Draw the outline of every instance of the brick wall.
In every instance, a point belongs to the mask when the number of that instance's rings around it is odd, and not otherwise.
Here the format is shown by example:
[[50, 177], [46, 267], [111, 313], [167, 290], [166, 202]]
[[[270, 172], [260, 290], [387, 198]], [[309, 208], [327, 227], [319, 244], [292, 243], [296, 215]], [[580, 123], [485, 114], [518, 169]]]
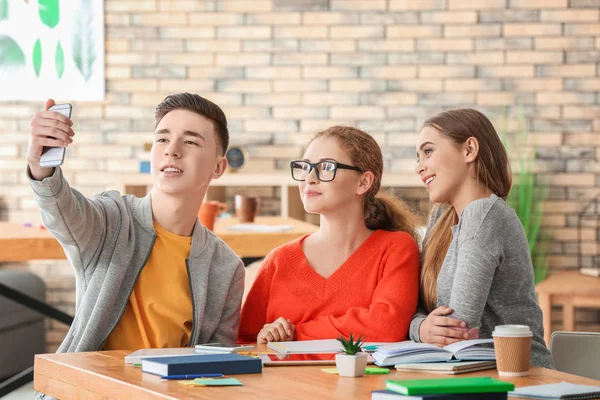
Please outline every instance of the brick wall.
[[[578, 211], [600, 184], [600, 73], [600, 1], [596, 0], [210, 0], [106, 0], [105, 4], [107, 97], [104, 103], [74, 103], [76, 142], [69, 150], [64, 170], [71, 183], [87, 195], [112, 187], [118, 174], [136, 172], [142, 143], [149, 140], [154, 106], [170, 93], [182, 91], [198, 92], [222, 106], [229, 118], [233, 143], [246, 146], [251, 156], [248, 171], [267, 171], [284, 166], [286, 161], [299, 155], [301, 147], [313, 131], [338, 123], [356, 125], [372, 133], [383, 147], [387, 171], [414, 174], [414, 148], [418, 130], [425, 118], [447, 107], [476, 106], [496, 122], [506, 105], [524, 104], [529, 145], [537, 145], [539, 178], [549, 178], [551, 187], [544, 224], [553, 239], [549, 261], [551, 271], [577, 268], [576, 224]], [[29, 119], [44, 104], [39, 103], [0, 103], [0, 196], [7, 210], [0, 214], [15, 222], [40, 222], [24, 173]], [[65, 310], [73, 312], [73, 277], [67, 262], [37, 262], [21, 265], [47, 278], [49, 299]], [[600, 330], [598, 312], [579, 310], [577, 329]], [[59, 324], [49, 323], [48, 351], [54, 350], [65, 332]], [[417, 204], [426, 204], [422, 190], [396, 191], [407, 195]], [[515, 112], [508, 125], [511, 131], [519, 130]]]

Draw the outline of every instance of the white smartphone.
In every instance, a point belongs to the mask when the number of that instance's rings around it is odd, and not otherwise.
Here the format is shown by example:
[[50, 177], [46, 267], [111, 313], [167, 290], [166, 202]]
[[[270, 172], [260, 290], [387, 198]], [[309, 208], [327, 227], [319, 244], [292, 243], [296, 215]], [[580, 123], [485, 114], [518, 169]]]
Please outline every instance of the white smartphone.
[[[62, 147], [44, 147], [40, 160], [40, 167], [55, 167], [59, 166], [63, 164], [66, 148]], [[49, 108], [48, 111], [58, 112], [70, 119], [71, 118], [72, 106], [71, 104], [66, 103], [64, 104], [57, 104]]]
[[250, 350], [254, 348], [254, 345], [227, 345], [219, 343], [210, 343], [206, 344], [200, 344], [195, 346], [196, 352], [208, 352], [229, 353], [239, 351]]

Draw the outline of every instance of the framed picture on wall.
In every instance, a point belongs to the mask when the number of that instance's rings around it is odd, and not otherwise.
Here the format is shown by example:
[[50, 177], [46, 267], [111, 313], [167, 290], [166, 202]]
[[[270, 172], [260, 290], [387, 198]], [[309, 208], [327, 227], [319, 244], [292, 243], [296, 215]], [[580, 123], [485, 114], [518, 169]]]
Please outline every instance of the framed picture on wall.
[[44, 100], [50, 97], [74, 100], [102, 101], [105, 94], [104, 57], [104, 26], [103, 1], [89, 0], [0, 0], [0, 78], [2, 85], [0, 92], [0, 100]]

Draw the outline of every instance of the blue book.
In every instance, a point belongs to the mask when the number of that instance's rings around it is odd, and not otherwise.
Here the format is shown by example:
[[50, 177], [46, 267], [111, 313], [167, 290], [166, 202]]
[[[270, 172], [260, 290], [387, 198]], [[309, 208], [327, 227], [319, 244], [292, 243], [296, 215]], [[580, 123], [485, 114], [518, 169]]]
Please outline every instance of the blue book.
[[257, 358], [235, 354], [200, 354], [195, 355], [171, 357], [147, 358], [142, 359], [142, 372], [145, 372], [161, 376], [203, 374], [222, 374], [224, 375], [262, 373], [262, 361]]
[[489, 393], [474, 393], [452, 394], [437, 394], [415, 395], [403, 395], [393, 391], [387, 390], [381, 390], [377, 391], [373, 391], [371, 399], [374, 400], [507, 400], [507, 392]]

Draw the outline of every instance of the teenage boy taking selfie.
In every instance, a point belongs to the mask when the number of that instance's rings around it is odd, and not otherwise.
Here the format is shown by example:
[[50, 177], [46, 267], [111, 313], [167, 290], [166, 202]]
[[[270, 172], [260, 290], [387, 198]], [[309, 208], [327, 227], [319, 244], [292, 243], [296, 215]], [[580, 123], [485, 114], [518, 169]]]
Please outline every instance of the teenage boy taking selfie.
[[217, 105], [198, 95], [182, 93], [169, 96], [156, 108], [151, 160], [152, 190], [143, 198], [107, 191], [88, 198], [69, 186], [60, 167], [40, 168], [40, 159], [44, 147], [66, 147], [76, 139], [71, 120], [60, 113], [47, 111], [55, 102], [48, 99], [44, 110], [33, 116], [27, 158], [30, 183], [45, 226], [62, 245], [69, 261], [74, 267], [76, 279], [76, 311], [74, 320], [58, 352], [70, 352], [191, 346], [200, 343], [215, 342], [234, 343], [237, 339], [241, 301], [244, 287], [244, 267], [241, 261], [225, 243], [198, 222], [197, 214], [210, 182], [223, 174], [228, 164], [224, 156], [229, 140], [226, 116]]

